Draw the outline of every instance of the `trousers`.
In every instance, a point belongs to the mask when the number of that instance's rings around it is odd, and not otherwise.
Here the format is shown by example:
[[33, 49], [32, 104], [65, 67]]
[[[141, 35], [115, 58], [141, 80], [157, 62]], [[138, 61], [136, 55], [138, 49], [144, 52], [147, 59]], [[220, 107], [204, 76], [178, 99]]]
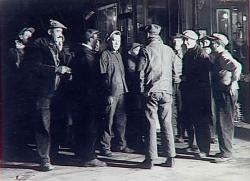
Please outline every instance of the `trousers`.
[[161, 138], [163, 149], [164, 154], [168, 157], [174, 157], [176, 156], [173, 130], [171, 118], [172, 114], [172, 97], [171, 95], [164, 92], [154, 92], [149, 95], [150, 96], [144, 97], [144, 108], [146, 128], [145, 133], [145, 158], [153, 160], [157, 158], [158, 156], [157, 145], [157, 141], [156, 122], [159, 121], [161, 133]]
[[216, 112], [216, 125], [218, 137], [219, 147], [220, 151], [223, 155], [227, 157], [231, 157], [232, 155], [233, 140], [234, 130], [234, 109], [235, 103], [237, 99], [236, 95], [231, 95], [229, 91], [215, 91], [214, 96], [215, 100]]
[[[104, 150], [110, 150], [111, 148], [111, 140], [113, 133], [114, 133], [116, 140], [116, 147], [123, 148], [127, 146], [125, 135], [126, 129], [127, 118], [125, 110], [124, 98], [125, 98], [123, 94], [112, 98], [113, 102], [110, 104], [106, 105], [105, 110], [104, 123], [103, 121], [102, 128], [102, 133], [100, 141], [101, 149]], [[114, 132], [113, 131], [112, 127], [113, 129], [114, 127]]]

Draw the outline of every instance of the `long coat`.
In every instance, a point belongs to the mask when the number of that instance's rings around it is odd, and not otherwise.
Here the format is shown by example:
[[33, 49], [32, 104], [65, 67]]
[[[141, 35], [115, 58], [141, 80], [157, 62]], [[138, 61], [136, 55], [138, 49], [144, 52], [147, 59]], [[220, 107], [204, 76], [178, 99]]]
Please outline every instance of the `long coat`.
[[199, 46], [195, 46], [194, 48], [188, 50], [183, 58], [183, 80], [182, 84], [183, 100], [183, 107], [184, 111], [191, 115], [196, 119], [200, 120], [199, 118], [211, 115], [211, 89], [209, 73], [212, 67], [212, 63], [210, 62], [208, 54]]

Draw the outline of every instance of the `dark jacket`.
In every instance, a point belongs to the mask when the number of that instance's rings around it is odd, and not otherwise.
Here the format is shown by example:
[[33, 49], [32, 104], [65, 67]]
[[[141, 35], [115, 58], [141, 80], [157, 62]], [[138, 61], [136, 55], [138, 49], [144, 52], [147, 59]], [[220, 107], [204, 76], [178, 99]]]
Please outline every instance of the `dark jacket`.
[[75, 55], [73, 68], [72, 73], [73, 71], [73, 92], [74, 92], [78, 95], [79, 99], [85, 100], [87, 99], [91, 101], [91, 102], [95, 102], [93, 100], [97, 98], [97, 96], [99, 89], [100, 78], [99, 63], [99, 55], [94, 51], [87, 47], [83, 45], [79, 45], [76, 50]]
[[183, 110], [188, 112], [191, 114], [198, 116], [207, 116], [211, 115], [211, 91], [209, 71], [211, 70], [212, 66], [210, 61], [209, 56], [201, 47], [195, 45], [195, 47], [187, 51], [183, 58], [183, 81], [181, 82], [182, 88]]
[[[59, 53], [57, 48], [53, 42], [49, 39], [45, 38], [39, 38], [27, 47], [27, 51], [25, 55], [24, 60], [20, 67], [21, 67], [23, 74], [23, 79], [25, 83], [24, 91], [25, 91], [29, 94], [37, 96], [49, 97], [53, 96], [57, 88], [58, 82], [56, 82], [56, 69], [59, 65], [63, 65], [66, 63], [59, 60]], [[54, 55], [58, 54], [58, 60], [54, 57], [52, 52], [54, 52]]]
[[9, 48], [8, 57], [7, 55], [5, 59], [3, 59], [2, 66], [2, 73], [3, 93], [3, 98], [6, 99], [13, 99], [14, 96], [19, 96], [16, 94], [19, 94], [21, 90], [22, 81], [21, 80], [21, 73], [19, 67], [20, 62], [22, 62], [23, 61], [24, 51], [23, 49], [11, 48], [10, 50]]
[[105, 92], [106, 96], [118, 96], [127, 92], [128, 92], [127, 83], [126, 85], [124, 66], [121, 55], [119, 52], [115, 53], [110, 50], [105, 50], [102, 54], [100, 60], [100, 71], [102, 78], [103, 91]]
[[212, 64], [210, 61], [209, 56], [201, 47], [197, 46], [193, 48], [188, 50], [185, 54], [183, 58], [183, 79], [185, 87], [188, 87], [188, 89], [194, 89], [207, 87], [210, 88], [210, 83], [209, 72], [212, 68]]

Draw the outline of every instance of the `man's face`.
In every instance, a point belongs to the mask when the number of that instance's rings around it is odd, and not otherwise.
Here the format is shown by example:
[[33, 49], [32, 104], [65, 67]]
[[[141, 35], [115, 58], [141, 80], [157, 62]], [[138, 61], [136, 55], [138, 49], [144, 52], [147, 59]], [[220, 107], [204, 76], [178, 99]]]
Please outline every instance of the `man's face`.
[[99, 39], [97, 39], [95, 44], [94, 49], [96, 52], [99, 52], [100, 50], [101, 43]]
[[61, 36], [63, 36], [63, 29], [61, 28], [55, 28], [51, 29], [50, 33], [51, 31], [51, 35], [55, 41], [56, 37], [57, 38]]
[[183, 39], [181, 38], [175, 38], [173, 42], [176, 50], [182, 49], [181, 48], [181, 47], [183, 43]]
[[119, 35], [114, 34], [111, 39], [111, 47], [113, 50], [118, 51], [120, 47], [121, 43], [121, 36]]
[[55, 40], [55, 44], [57, 45], [59, 51], [62, 51], [63, 47], [63, 43], [64, 41], [63, 36], [58, 36], [60, 37], [57, 37], [53, 40]]
[[184, 38], [184, 44], [186, 45], [187, 49], [191, 49], [191, 48], [195, 47], [196, 43], [196, 40], [195, 40], [188, 38]]
[[216, 42], [212, 41], [211, 43], [211, 47], [212, 51], [217, 52], [219, 47], [219, 44]]
[[132, 52], [136, 57], [138, 55], [140, 50], [140, 46], [137, 47], [132, 50]]
[[24, 44], [28, 42], [28, 39], [32, 37], [32, 33], [29, 31], [23, 31], [25, 32], [21, 35], [19, 35], [19, 37], [22, 41]]
[[95, 51], [99, 51], [100, 45], [100, 41], [98, 37], [98, 34], [94, 34], [93, 37], [90, 38], [90, 42], [91, 46]]

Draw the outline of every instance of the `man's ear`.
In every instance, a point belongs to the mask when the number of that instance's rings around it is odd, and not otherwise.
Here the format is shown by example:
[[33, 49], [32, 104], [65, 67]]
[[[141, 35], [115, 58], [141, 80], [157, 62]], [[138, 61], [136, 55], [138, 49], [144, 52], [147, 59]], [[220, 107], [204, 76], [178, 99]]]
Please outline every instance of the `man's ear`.
[[20, 35], [18, 36], [21, 41], [23, 39], [23, 35]]
[[52, 30], [50, 28], [48, 31], [49, 36], [50, 35], [52, 34]]

